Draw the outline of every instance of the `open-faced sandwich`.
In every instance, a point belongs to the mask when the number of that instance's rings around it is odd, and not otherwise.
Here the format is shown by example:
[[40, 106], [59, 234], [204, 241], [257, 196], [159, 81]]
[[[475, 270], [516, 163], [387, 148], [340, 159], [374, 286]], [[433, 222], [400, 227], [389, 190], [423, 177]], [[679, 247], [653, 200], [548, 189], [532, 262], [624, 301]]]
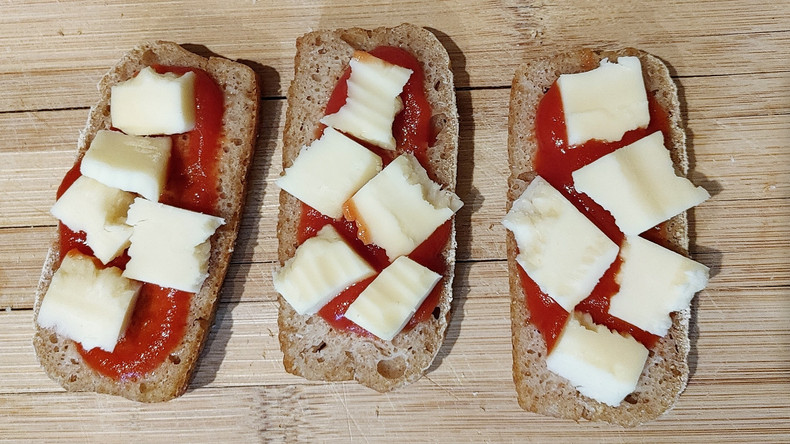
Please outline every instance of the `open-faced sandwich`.
[[430, 365], [441, 346], [449, 320], [456, 245], [454, 214], [463, 204], [455, 194], [458, 126], [452, 75], [446, 50], [431, 32], [408, 24], [393, 28], [332, 30], [312, 32], [298, 39], [294, 79], [290, 87], [283, 140], [283, 174], [277, 182], [281, 189], [278, 231], [280, 268], [274, 273], [274, 286], [280, 295], [279, 336], [286, 371], [309, 379], [337, 381], [354, 379], [378, 391], [388, 391], [420, 378]]
[[597, 420], [632, 426], [654, 418], [671, 408], [687, 383], [688, 369], [690, 300], [708, 281], [708, 268], [687, 258], [688, 236], [686, 210], [708, 199], [708, 192], [685, 179], [688, 162], [676, 88], [663, 62], [643, 52], [629, 49], [618, 51], [579, 50], [527, 63], [516, 72], [512, 88], [508, 143], [510, 172], [507, 215], [503, 222], [508, 231], [507, 238], [510, 276], [514, 379], [520, 405], [527, 410], [557, 417]]
[[36, 296], [34, 345], [39, 360], [49, 375], [68, 390], [109, 393], [144, 402], [164, 401], [184, 393], [214, 318], [220, 289], [234, 248], [244, 197], [246, 178], [255, 143], [259, 89], [254, 71], [245, 65], [217, 57], [203, 58], [169, 41], [145, 44], [129, 52], [99, 82], [101, 99], [90, 111], [88, 122], [79, 139], [76, 162], [59, 187], [52, 213], [61, 222], [46, 259]]

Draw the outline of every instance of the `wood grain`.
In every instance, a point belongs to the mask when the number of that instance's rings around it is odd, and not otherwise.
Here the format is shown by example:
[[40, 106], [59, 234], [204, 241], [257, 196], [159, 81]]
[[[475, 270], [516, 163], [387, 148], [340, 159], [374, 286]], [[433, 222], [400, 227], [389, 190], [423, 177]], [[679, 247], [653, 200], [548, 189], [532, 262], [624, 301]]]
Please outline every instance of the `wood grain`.
[[[351, 1], [287, 2], [170, 1], [152, 5], [96, 0], [56, 2], [27, 0], [1, 3], [0, 24], [0, 286], [0, 439], [9, 441], [128, 442], [130, 437], [164, 443], [176, 436], [187, 442], [381, 442], [390, 440], [424, 442], [724, 442], [790, 442], [790, 198], [790, 3], [765, 0], [627, 2], [623, 0], [531, 2], [513, 0], [404, 2]], [[714, 197], [691, 212], [692, 256], [712, 268], [711, 284], [694, 300], [690, 384], [674, 409], [660, 419], [630, 431], [603, 424], [575, 423], [530, 414], [518, 409], [512, 382], [503, 218], [505, 204], [507, 113], [513, 71], [525, 60], [578, 46], [635, 46], [657, 55], [669, 65], [679, 87], [692, 158], [691, 179], [709, 189]], [[277, 338], [276, 305], [270, 274], [276, 257], [275, 221], [284, 99], [292, 75], [295, 38], [311, 29], [392, 25], [406, 21], [431, 28], [447, 48], [454, 66], [460, 119], [458, 191], [466, 205], [458, 215], [459, 249], [453, 318], [445, 345], [427, 377], [404, 389], [383, 396], [352, 383], [328, 384], [303, 380], [283, 372]], [[240, 236], [223, 290], [217, 318], [189, 391], [182, 398], [154, 406], [91, 393], [66, 393], [40, 370], [31, 344], [33, 292], [55, 223], [48, 211], [61, 178], [73, 161], [75, 144], [90, 107], [98, 97], [95, 82], [129, 47], [150, 39], [169, 39], [251, 64], [263, 81], [261, 129]]]

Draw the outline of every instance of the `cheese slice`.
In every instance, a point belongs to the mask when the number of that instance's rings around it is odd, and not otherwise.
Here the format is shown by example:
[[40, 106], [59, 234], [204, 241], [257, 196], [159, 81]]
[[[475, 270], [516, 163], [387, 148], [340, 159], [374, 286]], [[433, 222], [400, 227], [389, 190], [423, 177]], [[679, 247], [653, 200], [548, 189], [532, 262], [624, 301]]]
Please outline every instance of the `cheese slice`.
[[137, 193], [152, 201], [158, 201], [165, 184], [167, 170], [172, 144], [171, 137], [147, 137], [126, 135], [117, 131], [99, 130], [83, 158], [80, 167], [80, 172], [84, 175], [92, 178], [108, 186], [131, 192]]
[[106, 264], [123, 252], [129, 244], [132, 228], [126, 224], [127, 210], [134, 199], [134, 195], [116, 188], [109, 187], [95, 180], [85, 176], [80, 176], [64, 193], [56, 202], [50, 210], [51, 214], [58, 219], [71, 230], [77, 232], [81, 231], [86, 233], [86, 243], [91, 249], [96, 257]]
[[610, 314], [655, 335], [664, 336], [672, 324], [670, 313], [688, 308], [695, 293], [703, 289], [707, 284], [709, 272], [708, 267], [638, 236], [627, 236], [620, 252], [623, 262], [621, 268], [615, 279], [620, 286], [619, 291], [611, 297], [609, 309]]
[[343, 204], [383, 168], [381, 158], [363, 146], [331, 127], [327, 127], [322, 136], [308, 147], [304, 146], [290, 168], [285, 169], [284, 175], [276, 181], [277, 185], [300, 200], [323, 214], [338, 220], [343, 214]]
[[634, 391], [648, 356], [648, 351], [644, 346], [629, 335], [624, 335], [611, 331], [606, 326], [593, 324], [589, 314], [573, 312], [560, 334], [554, 347], [546, 359], [547, 368], [554, 373], [568, 380], [581, 394], [612, 406], [618, 406], [626, 396]]
[[672, 161], [669, 152], [664, 146], [662, 132], [655, 132], [629, 145], [621, 148], [577, 170], [572, 173], [575, 188], [589, 196], [612, 214], [620, 230], [627, 235], [636, 235], [704, 201], [711, 196], [703, 187], [695, 187], [688, 179], [675, 175]]
[[133, 227], [128, 253], [130, 258], [123, 275], [129, 278], [187, 292], [197, 293], [208, 275], [207, 268], [211, 247], [209, 238], [213, 235], [217, 228], [226, 222], [221, 218], [154, 202], [137, 197], [129, 209], [127, 223]]
[[274, 274], [273, 281], [275, 290], [301, 315], [312, 315], [348, 287], [374, 275], [376, 271], [347, 244], [332, 225], [325, 225], [316, 235], [304, 241], [297, 249], [294, 255]]
[[392, 132], [392, 125], [396, 114], [402, 110], [402, 103], [398, 97], [412, 74], [412, 70], [392, 64], [362, 51], [356, 51], [350, 62], [351, 72], [347, 82], [348, 96], [345, 104], [336, 113], [323, 117], [320, 122], [384, 149], [393, 150], [397, 147]]
[[576, 145], [594, 139], [610, 142], [620, 140], [627, 131], [647, 126], [650, 120], [647, 96], [643, 79], [640, 60], [636, 57], [619, 57], [616, 63], [611, 63], [606, 59], [602, 60], [598, 68], [582, 73], [560, 75], [557, 81], [561, 96], [569, 145]]
[[356, 221], [358, 228], [360, 239], [367, 244], [374, 244], [385, 249], [388, 257], [391, 261], [402, 255], [409, 254], [461, 208], [463, 203], [453, 192], [443, 189], [429, 178], [426, 171], [412, 154], [403, 154], [394, 160], [377, 175], [361, 188], [346, 204], [344, 212], [347, 219]]
[[52, 328], [60, 335], [79, 342], [86, 351], [98, 347], [111, 353], [126, 329], [142, 284], [123, 277], [120, 269], [113, 267], [99, 269], [90, 257], [83, 255], [76, 250], [71, 250], [63, 259], [59, 268], [53, 276], [48, 289], [42, 300], [37, 319], [38, 325], [44, 328]]
[[355, 301], [351, 303], [346, 312], [345, 317], [383, 340], [392, 340], [397, 333], [401, 331], [430, 293], [442, 276], [419, 264], [406, 256], [400, 256], [386, 268], [363, 290]]
[[132, 79], [112, 85], [110, 103], [111, 121], [113, 126], [128, 134], [137, 135], [162, 135], [182, 133], [192, 130], [195, 125], [196, 107], [194, 86], [195, 75], [192, 71], [181, 75], [170, 73], [159, 74], [151, 67], [145, 67]]
[[612, 241], [559, 192], [538, 175], [513, 204], [503, 221], [503, 225], [513, 233], [519, 250], [516, 260], [532, 280], [548, 295], [567, 311], [572, 311], [576, 304], [587, 297], [617, 256], [618, 246]]

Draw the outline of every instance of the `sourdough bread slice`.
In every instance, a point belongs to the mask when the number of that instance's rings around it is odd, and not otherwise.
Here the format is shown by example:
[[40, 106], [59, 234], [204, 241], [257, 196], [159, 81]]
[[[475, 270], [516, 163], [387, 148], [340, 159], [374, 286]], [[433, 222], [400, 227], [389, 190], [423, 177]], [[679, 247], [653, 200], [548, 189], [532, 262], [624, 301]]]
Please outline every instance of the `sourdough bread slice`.
[[[222, 147], [219, 165], [218, 201], [215, 215], [224, 218], [226, 222], [211, 238], [211, 252], [208, 266], [209, 274], [198, 293], [192, 297], [184, 336], [167, 359], [155, 369], [141, 378], [119, 381], [102, 375], [93, 370], [85, 363], [73, 341], [60, 336], [50, 329], [43, 329], [37, 326], [33, 342], [39, 360], [49, 376], [69, 391], [92, 391], [117, 395], [143, 402], [157, 402], [171, 399], [184, 393], [214, 318], [220, 289], [233, 251], [244, 200], [247, 171], [252, 158], [257, 128], [258, 86], [255, 72], [248, 66], [218, 57], [204, 58], [186, 50], [175, 43], [160, 41], [141, 45], [127, 53], [99, 82], [100, 100], [90, 111], [86, 126], [79, 136], [77, 160], [81, 159], [98, 130], [110, 128], [110, 86], [132, 77], [144, 67], [156, 64], [170, 66], [196, 67], [207, 71], [224, 93], [224, 103]], [[60, 253], [57, 232], [45, 261], [36, 294], [34, 319], [37, 318], [41, 301], [59, 264]]]
[[[617, 407], [612, 407], [582, 395], [565, 379], [549, 371], [546, 364], [547, 349], [543, 337], [530, 321], [531, 316], [526, 304], [526, 297], [521, 283], [515, 258], [517, 249], [513, 234], [507, 231], [507, 243], [511, 309], [513, 353], [513, 373], [519, 404], [526, 410], [556, 417], [605, 421], [626, 426], [633, 426], [657, 417], [672, 407], [686, 385], [689, 370], [687, 360], [690, 344], [688, 336], [690, 309], [672, 314], [673, 324], [669, 331], [649, 353], [648, 359], [635, 391]], [[597, 67], [603, 58], [616, 62], [617, 56], [637, 56], [641, 61], [648, 94], [653, 94], [668, 116], [671, 132], [666, 144], [670, 151], [677, 174], [685, 176], [688, 168], [685, 140], [676, 88], [665, 65], [657, 58], [634, 48], [616, 51], [579, 50], [527, 63], [517, 70], [512, 84], [509, 123], [508, 153], [510, 170], [507, 211], [536, 175], [532, 162], [537, 146], [534, 130], [537, 104], [548, 89], [561, 74], [587, 71]], [[688, 240], [686, 213], [682, 213], [669, 221], [667, 231], [670, 248], [687, 256]]]
[[[416, 57], [425, 72], [426, 95], [432, 110], [432, 123], [438, 135], [434, 144], [428, 148], [429, 170], [433, 171], [435, 180], [454, 192], [456, 183], [458, 123], [452, 73], [448, 54], [435, 36], [423, 28], [405, 24], [394, 28], [328, 30], [308, 33], [297, 40], [294, 78], [289, 89], [286, 119], [283, 137], [283, 169], [290, 167], [302, 146], [312, 144], [331, 93], [348, 64], [355, 50], [370, 50], [384, 45], [404, 48]], [[430, 319], [388, 341], [335, 330], [318, 315], [303, 316], [294, 311], [283, 298], [279, 297], [279, 337], [285, 367], [288, 372], [314, 380], [340, 381], [353, 379], [380, 392], [388, 391], [420, 378], [430, 365], [442, 344], [450, 315], [456, 244], [454, 224], [451, 239], [442, 252], [448, 267], [442, 283], [443, 287], [438, 309]], [[288, 193], [281, 191], [278, 230], [280, 265], [293, 256], [297, 245], [297, 233], [301, 212], [301, 203]]]

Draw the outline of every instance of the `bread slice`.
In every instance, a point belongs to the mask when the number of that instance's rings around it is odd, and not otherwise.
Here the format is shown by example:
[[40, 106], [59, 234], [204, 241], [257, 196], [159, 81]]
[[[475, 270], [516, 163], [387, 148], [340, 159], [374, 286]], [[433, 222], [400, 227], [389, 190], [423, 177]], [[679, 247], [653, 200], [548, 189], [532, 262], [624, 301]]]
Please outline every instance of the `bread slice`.
[[[290, 166], [301, 148], [313, 141], [330, 95], [356, 49], [369, 50], [382, 45], [397, 46], [406, 49], [419, 60], [425, 73], [426, 94], [433, 113], [432, 122], [438, 133], [435, 144], [428, 149], [429, 167], [435, 173], [434, 178], [447, 189], [455, 191], [456, 178], [458, 123], [452, 73], [447, 52], [434, 35], [422, 28], [405, 24], [394, 28], [379, 28], [374, 30], [350, 29], [311, 32], [298, 39], [295, 60], [295, 75], [290, 87], [283, 139], [283, 169]], [[400, 333], [390, 342], [335, 330], [318, 315], [302, 316], [295, 312], [283, 298], [279, 299], [279, 335], [285, 369], [290, 373], [314, 380], [340, 381], [353, 379], [380, 392], [388, 391], [420, 378], [430, 365], [442, 344], [450, 314], [456, 243], [454, 225], [451, 238], [443, 253], [448, 265], [438, 309], [431, 319], [408, 331]], [[280, 265], [293, 256], [297, 245], [297, 231], [301, 213], [300, 201], [281, 190], [278, 230]]]
[[[159, 41], [141, 45], [126, 54], [99, 82], [100, 100], [90, 111], [87, 123], [79, 138], [77, 160], [81, 159], [98, 130], [110, 128], [110, 89], [112, 85], [130, 78], [143, 68], [154, 64], [201, 68], [209, 74], [224, 92], [225, 108], [222, 120], [224, 136], [221, 140], [223, 149], [219, 163], [219, 198], [215, 215], [225, 218], [226, 224], [219, 228], [211, 239], [211, 250], [208, 268], [210, 273], [199, 292], [191, 300], [185, 335], [167, 360], [141, 379], [120, 381], [101, 375], [88, 367], [77, 350], [74, 342], [58, 335], [53, 330], [36, 327], [33, 343], [40, 362], [50, 377], [70, 391], [92, 391], [117, 395], [142, 402], [156, 402], [168, 400], [184, 393], [212, 323], [221, 286], [230, 260], [238, 230], [244, 198], [247, 171], [252, 158], [257, 128], [258, 86], [255, 72], [245, 65], [218, 57], [204, 58], [186, 50], [174, 43]], [[37, 318], [41, 301], [59, 264], [59, 248], [56, 234], [46, 258], [37, 290], [34, 319]]]
[[[672, 314], [673, 324], [669, 331], [650, 352], [646, 365], [635, 391], [617, 407], [612, 407], [582, 395], [565, 379], [549, 371], [546, 365], [547, 350], [543, 337], [530, 322], [530, 317], [515, 258], [517, 249], [513, 234], [508, 231], [507, 242], [512, 328], [513, 356], [513, 373], [519, 404], [526, 410], [552, 416], [577, 420], [584, 419], [609, 422], [627, 426], [633, 426], [655, 418], [671, 408], [686, 385], [688, 376], [687, 356], [690, 345], [688, 336], [690, 309]], [[634, 48], [615, 51], [578, 50], [527, 63], [517, 70], [512, 84], [509, 123], [508, 153], [510, 170], [507, 211], [536, 175], [532, 163], [537, 147], [534, 131], [537, 104], [560, 74], [587, 71], [596, 67], [604, 57], [614, 62], [618, 56], [637, 56], [641, 61], [648, 94], [653, 94], [668, 115], [671, 133], [667, 141], [677, 174], [685, 176], [688, 168], [685, 140], [676, 88], [665, 65], [657, 58]], [[668, 228], [669, 248], [687, 255], [688, 237], [686, 214], [682, 213], [670, 220]]]

